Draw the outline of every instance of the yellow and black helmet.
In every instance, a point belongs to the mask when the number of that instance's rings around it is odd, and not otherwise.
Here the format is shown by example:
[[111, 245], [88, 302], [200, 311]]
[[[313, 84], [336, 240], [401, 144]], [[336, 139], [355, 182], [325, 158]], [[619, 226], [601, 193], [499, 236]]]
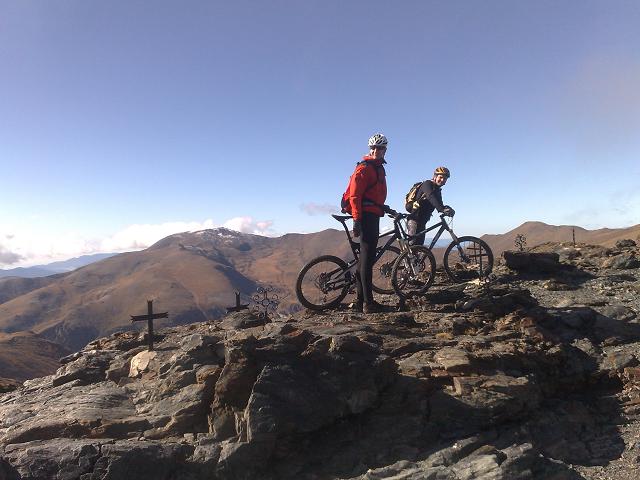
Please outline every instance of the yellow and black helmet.
[[450, 176], [450, 172], [448, 168], [443, 166], [438, 166], [434, 171], [434, 176], [437, 175], [442, 175], [449, 179]]

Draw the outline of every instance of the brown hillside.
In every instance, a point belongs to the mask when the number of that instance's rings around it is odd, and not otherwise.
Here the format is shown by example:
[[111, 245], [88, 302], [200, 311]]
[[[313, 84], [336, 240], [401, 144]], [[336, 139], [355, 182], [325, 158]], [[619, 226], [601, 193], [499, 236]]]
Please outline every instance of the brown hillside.
[[70, 350], [62, 346], [42, 338], [30, 332], [19, 332], [11, 334], [0, 334], [0, 377], [23, 381], [27, 379], [52, 374], [60, 367], [59, 359], [69, 354]]
[[0, 304], [52, 283], [66, 274], [58, 274], [50, 276], [29, 278], [17, 277], [10, 277], [0, 278]]
[[637, 240], [640, 236], [640, 224], [632, 227], [621, 229], [606, 229], [588, 230], [580, 227], [563, 225], [559, 226], [549, 225], [542, 222], [526, 222], [518, 227], [504, 234], [490, 235], [485, 235], [481, 237], [490, 245], [496, 256], [500, 255], [505, 250], [513, 250], [516, 236], [522, 233], [526, 238], [526, 246], [531, 247], [548, 242], [571, 242], [574, 228], [576, 242], [613, 247], [618, 240], [627, 239]]
[[268, 284], [283, 288], [286, 293], [279, 311], [285, 311], [298, 303], [292, 290], [299, 269], [307, 262], [320, 254], [346, 252], [347, 248], [343, 232], [328, 230], [312, 234], [292, 234], [274, 238], [243, 234], [224, 229], [170, 235], [146, 250], [121, 254], [81, 268], [45, 286], [14, 298], [0, 305], [0, 331], [9, 333], [30, 330], [76, 351], [91, 340], [117, 331], [131, 328], [130, 315], [146, 313], [146, 299], [153, 299], [156, 311], [169, 311], [169, 319], [157, 322], [159, 327], [219, 318], [234, 301], [234, 290], [249, 295], [255, 292], [258, 284]]

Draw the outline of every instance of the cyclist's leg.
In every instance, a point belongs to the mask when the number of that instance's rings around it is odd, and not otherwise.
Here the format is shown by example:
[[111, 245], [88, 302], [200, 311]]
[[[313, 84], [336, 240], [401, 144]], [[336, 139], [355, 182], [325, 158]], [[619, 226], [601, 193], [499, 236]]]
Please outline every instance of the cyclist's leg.
[[358, 270], [357, 277], [359, 281], [358, 290], [358, 302], [362, 301], [365, 303], [373, 303], [373, 292], [372, 288], [373, 268], [378, 240], [380, 217], [370, 212], [364, 212], [362, 220], [362, 230]]
[[[409, 218], [407, 226], [407, 231], [409, 235], [414, 235], [418, 232], [424, 230], [426, 226], [427, 220], [426, 218], [418, 217], [416, 218]], [[426, 233], [423, 233], [411, 241], [411, 245], [423, 245], [425, 238]]]

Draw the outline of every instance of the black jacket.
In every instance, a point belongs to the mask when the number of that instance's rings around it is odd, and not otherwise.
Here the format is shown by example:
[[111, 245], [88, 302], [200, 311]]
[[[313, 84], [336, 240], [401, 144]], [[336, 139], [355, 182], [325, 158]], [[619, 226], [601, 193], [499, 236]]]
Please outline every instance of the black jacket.
[[422, 184], [417, 193], [416, 197], [420, 205], [420, 208], [412, 213], [411, 217], [421, 223], [425, 223], [431, 216], [434, 210], [441, 212], [445, 209], [444, 208], [441, 192], [441, 188], [432, 182], [432, 180], [425, 180]]

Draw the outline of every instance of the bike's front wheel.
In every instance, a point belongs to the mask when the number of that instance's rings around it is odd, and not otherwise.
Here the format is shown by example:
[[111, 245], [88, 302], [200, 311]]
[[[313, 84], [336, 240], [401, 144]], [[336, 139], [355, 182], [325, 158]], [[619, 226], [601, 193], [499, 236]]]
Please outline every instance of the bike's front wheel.
[[493, 254], [487, 243], [478, 238], [470, 236], [464, 236], [458, 238], [457, 242], [453, 241], [447, 248], [444, 254], [444, 266], [445, 270], [449, 276], [454, 282], [459, 283], [487, 277], [492, 271], [494, 259]]
[[336, 306], [345, 298], [353, 281], [353, 277], [346, 262], [338, 257], [330, 255], [325, 255], [314, 259], [304, 266], [298, 276], [296, 283], [296, 294], [299, 301], [303, 306], [313, 310], [322, 310]]
[[436, 268], [436, 262], [431, 250], [424, 246], [420, 245], [410, 247], [410, 250], [402, 253], [398, 258], [392, 270], [392, 283], [394, 290], [399, 297], [406, 298], [424, 293], [431, 285], [434, 281]]
[[389, 246], [382, 254], [382, 255], [375, 263], [373, 267], [372, 287], [375, 292], [381, 294], [394, 294], [394, 289], [391, 281], [392, 277], [392, 270], [395, 263], [400, 254], [400, 249], [394, 246]]

